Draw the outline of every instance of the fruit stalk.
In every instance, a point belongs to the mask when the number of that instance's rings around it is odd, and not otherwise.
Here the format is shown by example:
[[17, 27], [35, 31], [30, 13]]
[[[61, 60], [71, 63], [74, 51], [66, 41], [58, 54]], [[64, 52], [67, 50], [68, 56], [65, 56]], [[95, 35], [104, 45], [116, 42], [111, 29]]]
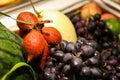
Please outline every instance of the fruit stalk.
[[42, 17], [41, 16], [37, 10], [35, 8], [33, 4], [32, 0], [29, 0], [33, 9], [36, 14], [37, 14], [38, 18]]

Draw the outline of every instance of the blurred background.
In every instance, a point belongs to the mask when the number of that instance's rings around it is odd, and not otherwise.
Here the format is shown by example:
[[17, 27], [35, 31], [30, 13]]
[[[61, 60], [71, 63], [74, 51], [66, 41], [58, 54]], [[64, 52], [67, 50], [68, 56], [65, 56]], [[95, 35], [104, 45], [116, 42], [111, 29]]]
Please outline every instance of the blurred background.
[[[76, 9], [76, 8], [80, 7], [88, 2], [90, 0], [32, 0], [32, 1], [34, 4], [36, 10], [39, 11], [43, 10], [44, 9], [56, 9], [61, 11], [66, 14], [67, 13], [71, 11]], [[4, 12], [13, 17], [14, 17], [15, 19], [18, 14], [19, 13], [23, 11], [29, 11], [34, 12], [34, 11], [31, 5], [30, 6], [30, 1], [28, 0], [0, 0], [0, 11]], [[98, 3], [99, 6], [105, 10], [107, 10], [107, 11], [112, 13], [117, 16], [120, 17], [120, 3], [115, 0], [92, 0], [95, 1], [97, 3]], [[16, 29], [15, 24], [16, 24], [15, 21], [7, 17], [0, 14], [0, 22], [1, 22], [9, 28], [13, 30], [14, 30], [14, 28]], [[120, 1], [120, 0], [117, 0], [118, 1]], [[5, 23], [8, 22], [10, 23]]]

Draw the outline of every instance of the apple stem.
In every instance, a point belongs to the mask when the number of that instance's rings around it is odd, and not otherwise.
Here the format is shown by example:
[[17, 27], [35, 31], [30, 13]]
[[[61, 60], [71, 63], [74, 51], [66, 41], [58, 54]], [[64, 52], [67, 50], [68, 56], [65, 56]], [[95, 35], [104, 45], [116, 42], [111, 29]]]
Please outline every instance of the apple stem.
[[33, 4], [32, 0], [29, 0], [33, 9], [36, 14], [37, 14], [38, 18], [42, 17], [41, 16], [37, 10], [35, 8]]

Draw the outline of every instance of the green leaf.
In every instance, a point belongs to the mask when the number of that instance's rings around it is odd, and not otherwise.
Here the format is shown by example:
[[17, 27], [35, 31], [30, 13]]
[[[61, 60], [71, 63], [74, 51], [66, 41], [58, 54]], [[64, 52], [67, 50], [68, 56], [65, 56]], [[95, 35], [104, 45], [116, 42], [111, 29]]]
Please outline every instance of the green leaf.
[[[20, 62], [18, 63], [12, 67], [12, 69], [3, 76], [0, 80], [37, 80], [36, 74], [32, 67], [28, 64], [24, 62]], [[25, 75], [25, 73], [26, 73], [26, 74]]]
[[35, 24], [30, 22], [26, 22], [21, 20], [16, 19], [12, 17], [6, 13], [0, 11], [0, 14], [8, 17], [12, 19], [18, 21], [16, 22], [20, 22], [26, 24], [33, 25], [34, 27]]

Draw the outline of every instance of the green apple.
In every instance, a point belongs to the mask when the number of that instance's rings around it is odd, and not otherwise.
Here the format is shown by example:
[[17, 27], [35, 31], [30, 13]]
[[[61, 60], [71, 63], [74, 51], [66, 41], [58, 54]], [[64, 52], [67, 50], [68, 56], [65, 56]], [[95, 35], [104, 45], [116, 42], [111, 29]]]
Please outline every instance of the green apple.
[[61, 33], [62, 37], [62, 39], [69, 41], [68, 42], [72, 41], [70, 42], [76, 42], [77, 38], [75, 29], [72, 23], [68, 17], [63, 13], [57, 10], [49, 10], [48, 9], [40, 11], [40, 15], [42, 16], [41, 20], [52, 20], [52, 22], [50, 23], [45, 23], [45, 27], [49, 27], [50, 26], [55, 28]]

